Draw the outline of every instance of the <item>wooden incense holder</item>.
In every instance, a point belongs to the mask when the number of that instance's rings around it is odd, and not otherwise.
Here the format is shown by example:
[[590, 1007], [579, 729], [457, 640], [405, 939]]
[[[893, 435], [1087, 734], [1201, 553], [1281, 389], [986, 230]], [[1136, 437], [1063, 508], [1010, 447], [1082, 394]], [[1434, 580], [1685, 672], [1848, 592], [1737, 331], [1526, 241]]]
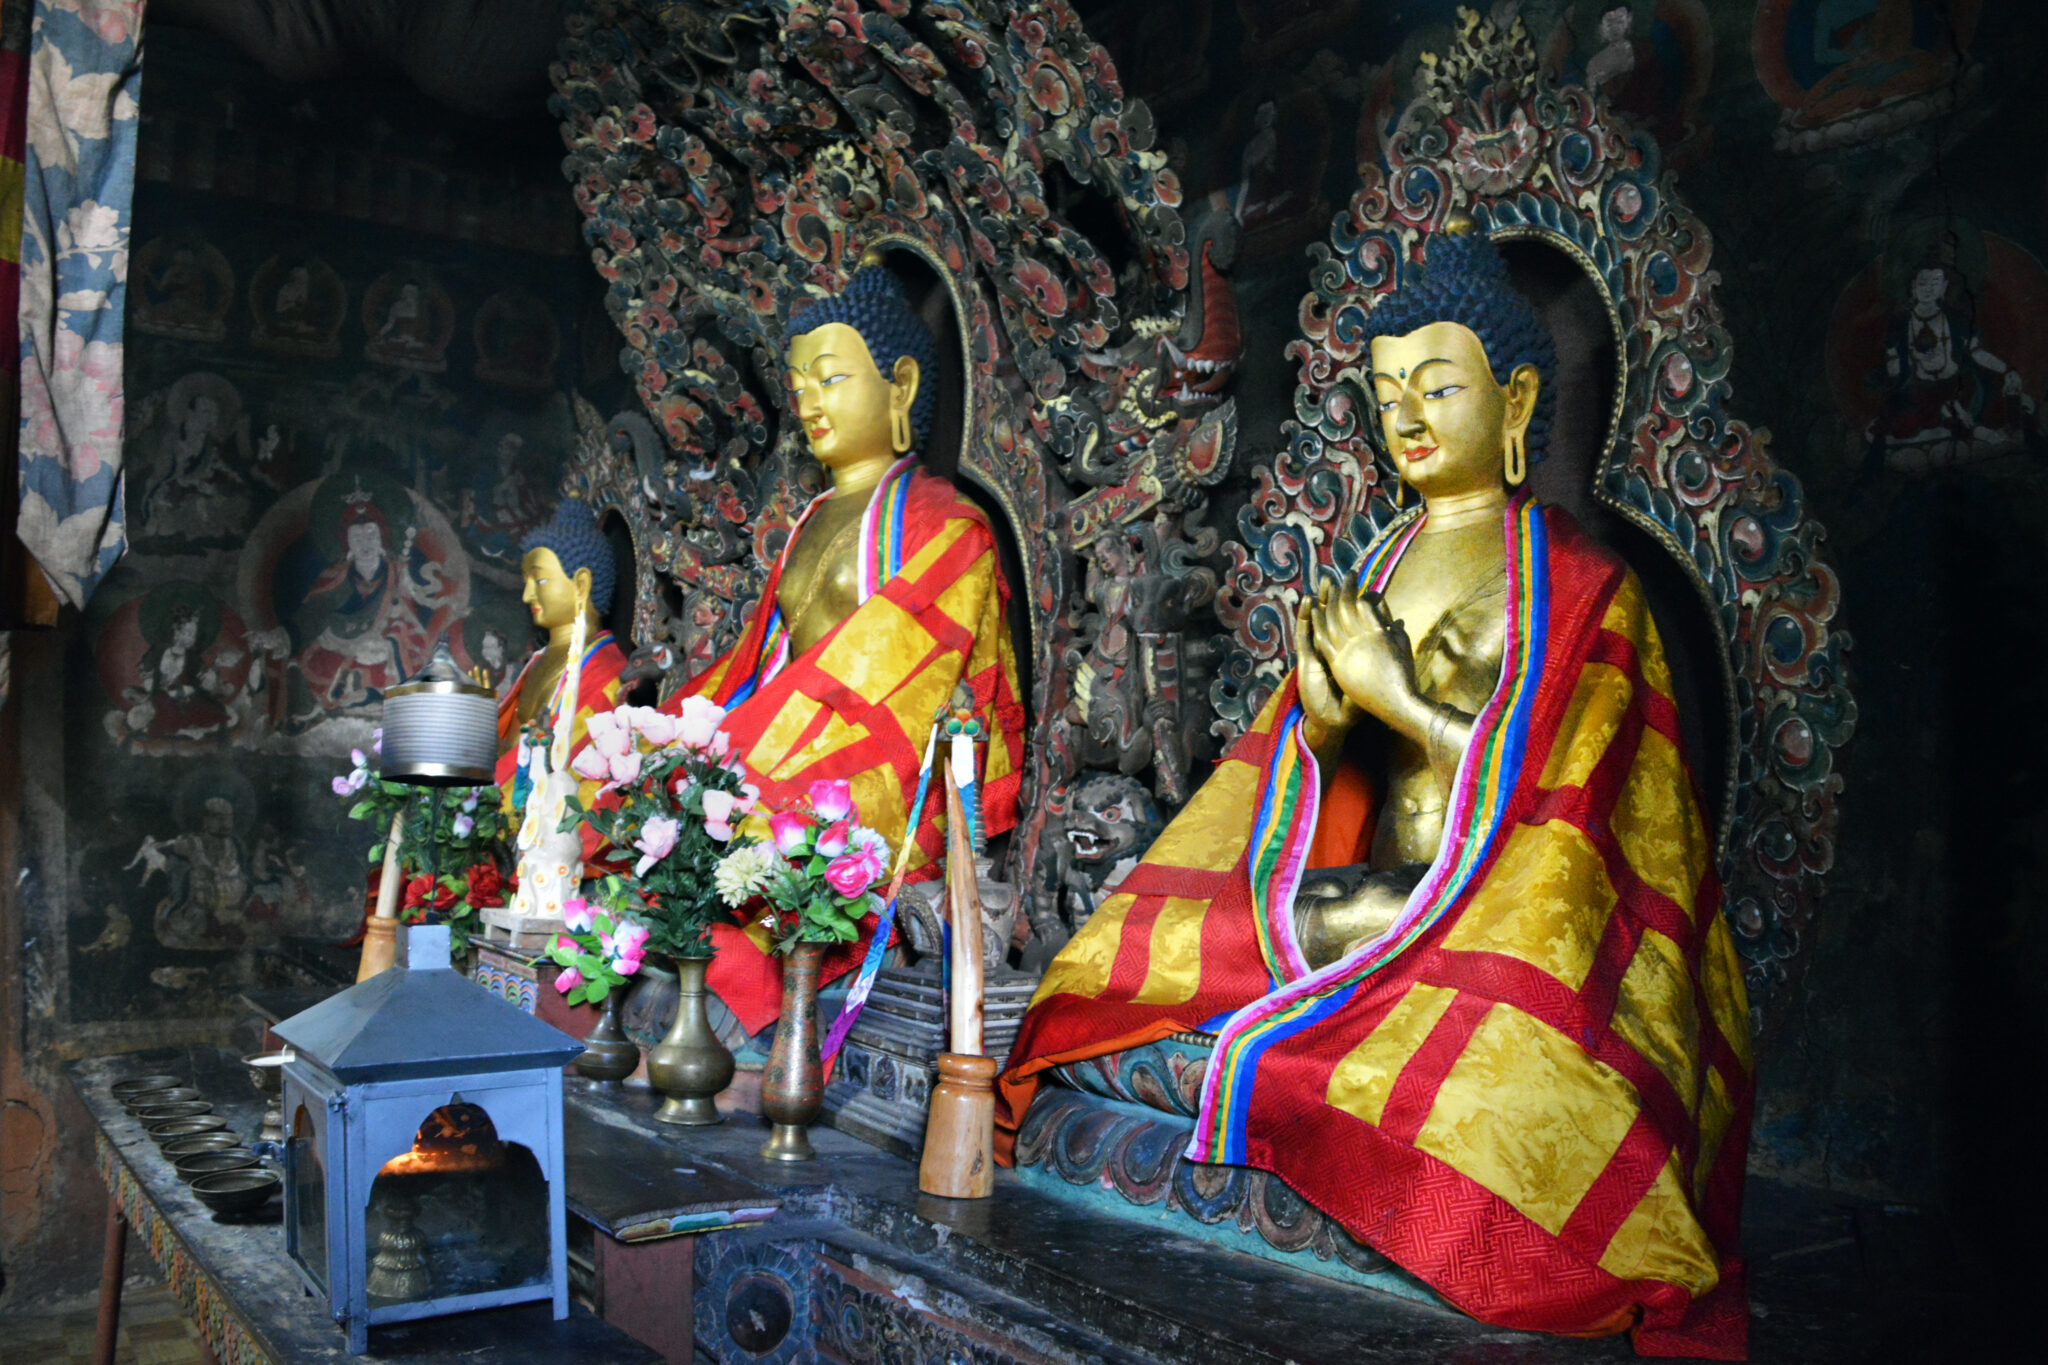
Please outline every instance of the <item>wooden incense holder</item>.
[[919, 1169], [919, 1188], [923, 1193], [952, 1198], [984, 1198], [992, 1194], [994, 1182], [993, 1136], [995, 1058], [942, 1052], [937, 1058], [939, 1080], [931, 1095], [927, 1132]]
[[403, 881], [400, 847], [403, 833], [403, 812], [393, 818], [387, 841], [375, 913], [366, 920], [358, 971], [358, 983], [390, 969], [395, 963], [395, 932], [399, 899]]

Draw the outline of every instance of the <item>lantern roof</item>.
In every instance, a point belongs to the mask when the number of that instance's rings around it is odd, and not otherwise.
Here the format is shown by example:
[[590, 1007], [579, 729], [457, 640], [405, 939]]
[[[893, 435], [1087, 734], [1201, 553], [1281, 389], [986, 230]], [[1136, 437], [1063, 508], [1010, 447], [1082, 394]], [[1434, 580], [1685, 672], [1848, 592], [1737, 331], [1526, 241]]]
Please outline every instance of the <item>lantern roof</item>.
[[583, 1043], [480, 987], [451, 969], [447, 926], [403, 926], [397, 965], [275, 1025], [272, 1032], [301, 1055], [349, 1084], [448, 1075], [484, 1073], [565, 1066], [583, 1051]]

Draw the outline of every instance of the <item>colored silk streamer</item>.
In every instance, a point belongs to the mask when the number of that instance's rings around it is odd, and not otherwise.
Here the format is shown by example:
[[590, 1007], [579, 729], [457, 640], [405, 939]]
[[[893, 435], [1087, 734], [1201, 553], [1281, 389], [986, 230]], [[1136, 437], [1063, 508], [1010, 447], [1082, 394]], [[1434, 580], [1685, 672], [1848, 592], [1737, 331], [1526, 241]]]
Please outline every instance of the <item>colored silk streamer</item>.
[[935, 724], [921, 763], [917, 787], [902, 846], [885, 903], [878, 916], [874, 934], [846, 1000], [821, 1049], [823, 1075], [828, 1081], [838, 1052], [869, 997], [891, 939], [902, 885], [908, 870], [910, 852], [929, 791], [938, 745], [939, 727]]

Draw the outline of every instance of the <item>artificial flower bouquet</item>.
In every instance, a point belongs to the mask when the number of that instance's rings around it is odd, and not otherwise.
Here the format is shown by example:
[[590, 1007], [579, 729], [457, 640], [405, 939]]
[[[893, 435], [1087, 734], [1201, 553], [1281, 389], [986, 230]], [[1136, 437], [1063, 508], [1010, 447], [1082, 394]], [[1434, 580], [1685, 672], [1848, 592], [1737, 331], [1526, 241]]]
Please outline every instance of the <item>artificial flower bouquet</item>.
[[806, 802], [774, 811], [766, 818], [768, 841], [752, 840], [736, 844], [718, 863], [714, 875], [717, 894], [735, 910], [759, 897], [767, 903], [767, 921], [778, 951], [788, 953], [797, 943], [847, 943], [857, 939], [861, 918], [880, 908], [874, 889], [887, 872], [888, 842], [877, 832], [860, 824], [848, 781], [832, 780], [811, 783]]
[[385, 857], [385, 841], [395, 816], [404, 815], [399, 857], [403, 888], [399, 918], [416, 923], [431, 917], [449, 924], [453, 948], [463, 950], [474, 933], [482, 909], [506, 904], [512, 886], [508, 876], [507, 823], [492, 788], [431, 788], [382, 780], [375, 765], [381, 757], [381, 730], [373, 731], [370, 751], [351, 750], [352, 770], [331, 780], [331, 788], [338, 797], [353, 798], [348, 817], [368, 822], [379, 833], [368, 854], [369, 863], [380, 864]]
[[620, 988], [640, 969], [652, 930], [626, 913], [624, 907], [632, 903], [632, 894], [615, 874], [604, 879], [599, 905], [580, 897], [569, 900], [562, 909], [566, 932], [556, 934], [545, 955], [562, 969], [553, 983], [569, 1005], [602, 1003], [613, 989]]
[[570, 764], [577, 777], [602, 784], [590, 808], [572, 795], [563, 829], [587, 822], [610, 843], [616, 857], [639, 855], [621, 885], [643, 903], [652, 949], [678, 958], [709, 958], [713, 953], [709, 927], [730, 920], [713, 876], [739, 823], [752, 809], [759, 793], [747, 783], [721, 726], [726, 712], [704, 697], [690, 697], [675, 716], [645, 707], [621, 707], [589, 717], [589, 743]]

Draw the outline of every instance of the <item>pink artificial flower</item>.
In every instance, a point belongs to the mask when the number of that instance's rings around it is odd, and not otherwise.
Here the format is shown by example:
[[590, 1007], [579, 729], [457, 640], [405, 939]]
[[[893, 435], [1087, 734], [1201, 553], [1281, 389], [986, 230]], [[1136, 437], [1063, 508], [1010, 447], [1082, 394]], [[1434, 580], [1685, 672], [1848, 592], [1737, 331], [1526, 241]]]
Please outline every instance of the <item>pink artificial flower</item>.
[[613, 934], [613, 941], [621, 955], [637, 959], [643, 955], [646, 944], [651, 936], [651, 930], [645, 925], [633, 920], [625, 920], [620, 923]]
[[608, 781], [610, 776], [610, 759], [593, 744], [578, 751], [571, 760], [570, 769], [578, 776], [586, 780], [597, 781]]
[[726, 714], [723, 708], [703, 696], [690, 696], [683, 700], [677, 719], [676, 740], [687, 747], [700, 750], [706, 749], [713, 743]]
[[651, 867], [669, 854], [675, 847], [680, 831], [679, 822], [674, 818], [662, 816], [650, 818], [633, 844], [643, 854], [635, 866], [635, 877], [644, 877]]
[[582, 984], [584, 979], [580, 970], [574, 967], [570, 967], [563, 970], [555, 979], [555, 988], [561, 993], [565, 995], [572, 991]]
[[367, 759], [362, 749], [352, 749], [350, 753], [351, 761], [355, 768], [361, 769], [367, 767]]
[[849, 782], [843, 778], [811, 782], [808, 791], [809, 803], [819, 819], [828, 823], [843, 820], [854, 813]]
[[843, 898], [854, 899], [864, 894], [879, 879], [882, 869], [879, 863], [865, 849], [845, 852], [829, 864], [825, 873], [826, 882]]
[[567, 934], [558, 934], [550, 947], [550, 955], [561, 961], [573, 960], [580, 951], [580, 945]]
[[353, 794], [355, 788], [348, 775], [337, 775], [332, 779], [331, 784], [332, 791], [338, 796], [347, 796]]
[[634, 782], [640, 775], [643, 763], [643, 756], [638, 750], [629, 750], [626, 754], [610, 756], [608, 763], [611, 782], [616, 785]]
[[632, 751], [634, 746], [631, 728], [626, 720], [614, 712], [598, 712], [591, 715], [586, 722], [586, 729], [591, 745], [608, 758], [620, 757]]
[[770, 834], [778, 851], [785, 857], [794, 856], [803, 846], [812, 827], [811, 821], [802, 814], [792, 811], [778, 811], [769, 817]]
[[574, 932], [588, 932], [594, 924], [596, 912], [584, 897], [575, 897], [566, 901], [563, 906], [563, 917], [566, 927]]
[[818, 836], [814, 848], [819, 855], [829, 858], [837, 858], [847, 850], [854, 825], [850, 820], [840, 820], [824, 828]]
[[629, 711], [629, 724], [651, 748], [665, 748], [675, 742], [680, 728], [679, 720], [651, 707], [623, 708]]
[[711, 788], [703, 793], [706, 832], [714, 839], [723, 842], [733, 838], [733, 825], [749, 811], [752, 802], [743, 802], [739, 795]]
[[[708, 750], [710, 757], [715, 760], [724, 760], [730, 752], [731, 741], [727, 733], [721, 729], [713, 733]], [[732, 770], [739, 771], [739, 767], [734, 766]]]
[[622, 977], [631, 976], [637, 973], [643, 963], [643, 957], [636, 956], [615, 955], [607, 960], [607, 967], [614, 974]]

